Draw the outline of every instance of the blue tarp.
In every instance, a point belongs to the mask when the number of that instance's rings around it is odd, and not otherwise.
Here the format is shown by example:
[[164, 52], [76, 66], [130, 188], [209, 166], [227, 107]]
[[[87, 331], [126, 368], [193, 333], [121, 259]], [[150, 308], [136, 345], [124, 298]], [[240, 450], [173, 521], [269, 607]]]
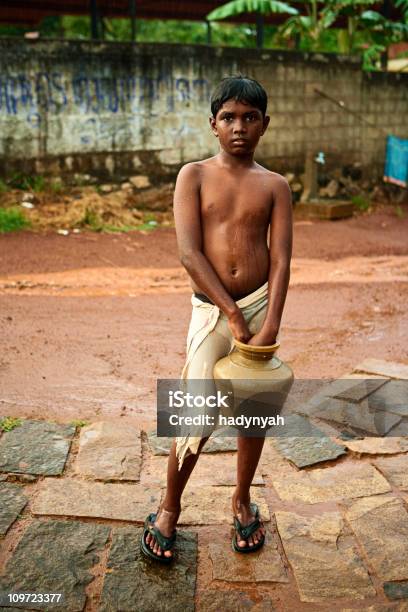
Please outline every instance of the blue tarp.
[[408, 140], [399, 138], [394, 136], [388, 135], [387, 137], [386, 152], [386, 158], [384, 174], [384, 181], [396, 184], [404, 187], [408, 187]]

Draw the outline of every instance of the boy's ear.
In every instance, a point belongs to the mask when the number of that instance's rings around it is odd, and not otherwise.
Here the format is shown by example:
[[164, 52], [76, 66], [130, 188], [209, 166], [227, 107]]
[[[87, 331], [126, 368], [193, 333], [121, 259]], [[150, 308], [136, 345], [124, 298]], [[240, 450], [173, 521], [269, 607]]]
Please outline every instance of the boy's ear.
[[210, 116], [209, 119], [210, 126], [215, 136], [218, 137], [218, 135], [216, 125], [216, 119], [212, 116]]
[[270, 120], [270, 116], [265, 115], [263, 122], [263, 126], [262, 135], [264, 134], [269, 124]]

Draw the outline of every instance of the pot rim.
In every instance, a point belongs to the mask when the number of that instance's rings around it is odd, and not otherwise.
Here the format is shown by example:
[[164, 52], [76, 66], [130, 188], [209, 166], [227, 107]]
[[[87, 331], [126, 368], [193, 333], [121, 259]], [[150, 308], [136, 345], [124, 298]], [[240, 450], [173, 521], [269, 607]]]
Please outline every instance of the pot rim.
[[273, 355], [277, 351], [280, 346], [280, 342], [278, 341], [271, 345], [255, 346], [240, 342], [240, 341], [234, 338], [233, 341], [235, 346], [239, 349], [247, 353], [259, 354], [260, 353]]

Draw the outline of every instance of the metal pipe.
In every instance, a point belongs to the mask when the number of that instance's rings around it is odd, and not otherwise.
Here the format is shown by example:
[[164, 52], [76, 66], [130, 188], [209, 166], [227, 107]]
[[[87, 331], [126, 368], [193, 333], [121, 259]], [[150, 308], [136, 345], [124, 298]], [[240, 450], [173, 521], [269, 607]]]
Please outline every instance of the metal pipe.
[[134, 42], [136, 41], [136, 1], [134, 0], [129, 0], [129, 9], [131, 20], [131, 41]]
[[91, 31], [92, 39], [96, 40], [99, 38], [98, 25], [98, 17], [97, 0], [90, 0], [90, 9], [91, 27]]

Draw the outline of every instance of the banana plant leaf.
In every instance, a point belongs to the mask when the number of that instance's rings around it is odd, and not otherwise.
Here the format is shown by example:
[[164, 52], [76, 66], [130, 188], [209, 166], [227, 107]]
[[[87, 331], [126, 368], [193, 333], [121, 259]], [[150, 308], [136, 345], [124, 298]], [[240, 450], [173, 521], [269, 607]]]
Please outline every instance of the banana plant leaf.
[[250, 13], [255, 12], [263, 14], [278, 13], [284, 13], [293, 15], [297, 15], [299, 11], [287, 3], [276, 0], [233, 0], [211, 11], [206, 17], [207, 21], [219, 20], [243, 13]]

